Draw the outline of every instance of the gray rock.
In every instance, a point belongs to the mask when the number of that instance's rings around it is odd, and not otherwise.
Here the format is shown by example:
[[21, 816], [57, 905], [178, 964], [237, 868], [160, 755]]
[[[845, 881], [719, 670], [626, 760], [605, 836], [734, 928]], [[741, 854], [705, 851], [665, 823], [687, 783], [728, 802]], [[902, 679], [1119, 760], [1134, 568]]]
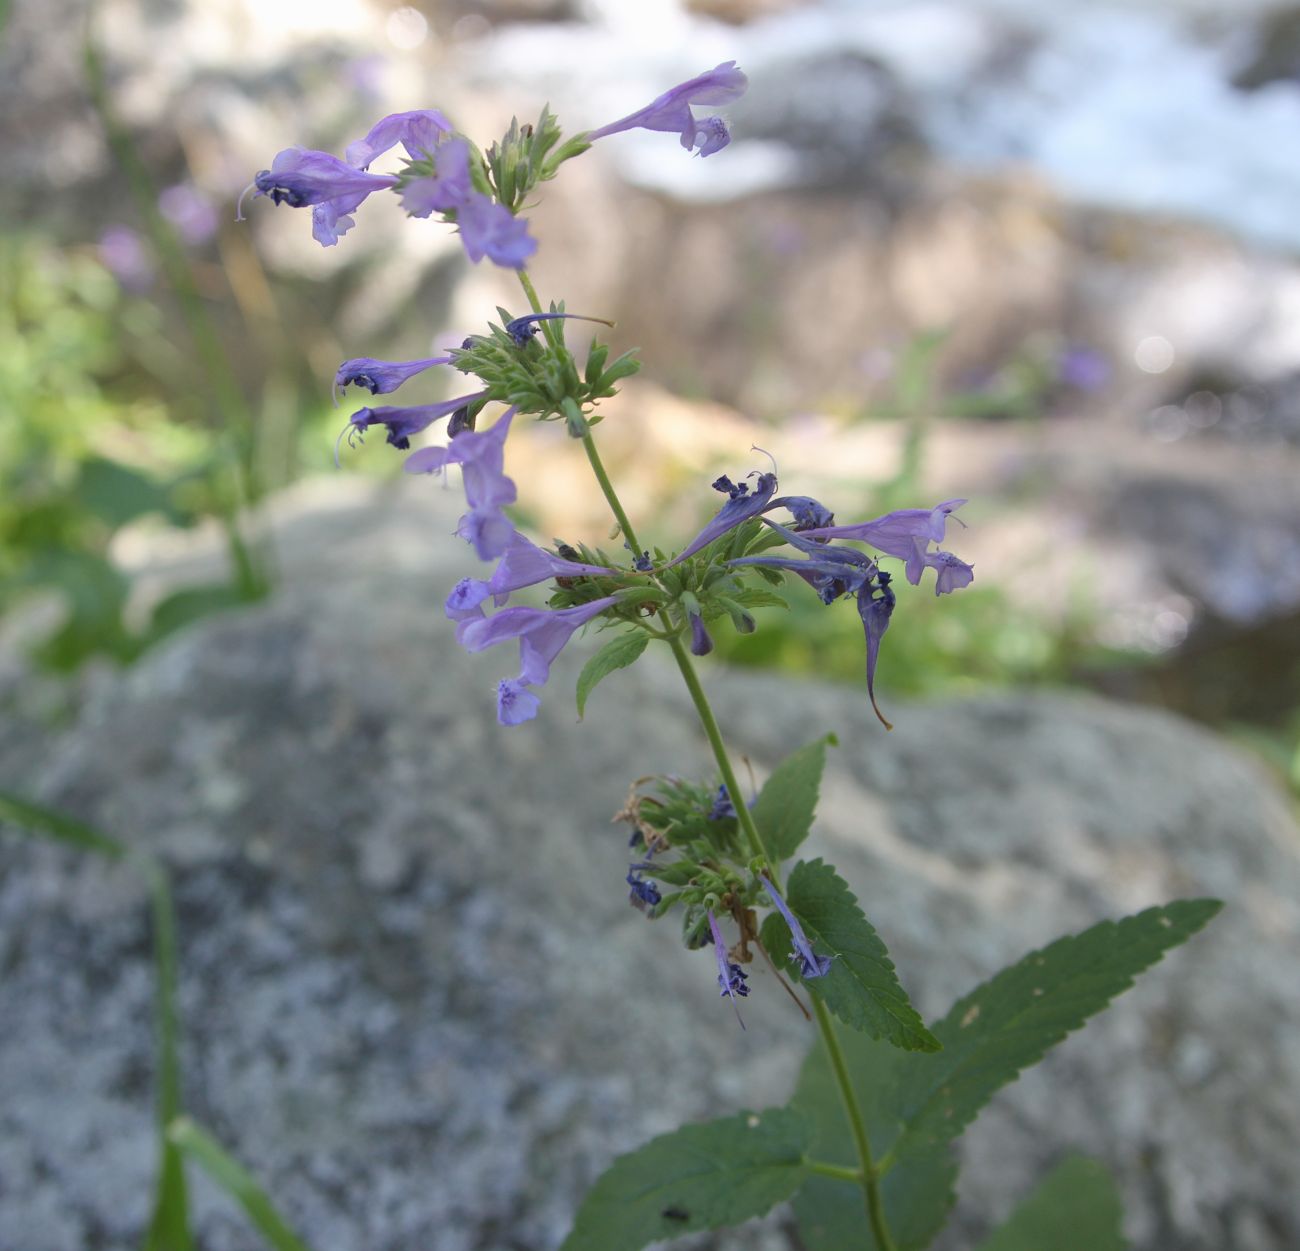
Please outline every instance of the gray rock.
[[[511, 657], [461, 655], [437, 605], [461, 567], [447, 557], [451, 515], [421, 490], [290, 510], [278, 527], [287, 586], [268, 605], [196, 627], [122, 675], [89, 681], [72, 725], [47, 735], [39, 758], [1, 738], [0, 777], [166, 857], [176, 872], [187, 1105], [260, 1176], [304, 1235], [321, 1248], [554, 1248], [585, 1186], [615, 1154], [683, 1121], [784, 1099], [810, 1035], [766, 974], [756, 971], [743, 1034], [718, 998], [708, 953], [685, 953], [670, 923], [651, 926], [625, 904], [623, 832], [608, 822], [635, 775], [707, 769], [702, 740], [669, 670], [652, 657], [595, 692], [585, 725], [575, 725], [570, 697], [579, 654], [558, 664], [537, 724], [506, 731], [492, 721], [492, 685]], [[969, 1246], [1067, 1148], [1099, 1154], [1122, 1180], [1131, 1236], [1138, 1246], [1280, 1251], [1300, 1237], [1300, 1203], [1288, 1179], [1300, 1107], [1297, 828], [1284, 803], [1255, 767], [1213, 737], [1166, 716], [1060, 694], [1016, 694], [955, 704], [897, 709], [894, 735], [876, 726], [861, 690], [711, 671], [726, 734], [759, 771], [827, 727], [839, 731], [811, 851], [834, 858], [892, 948], [905, 982], [929, 1015], [1021, 953], [1062, 933], [1175, 896], [1215, 893], [1230, 905], [1210, 930], [1145, 977], [1137, 990], [996, 1101], [966, 1140], [961, 1208], [945, 1247]], [[41, 1251], [132, 1245], [146, 1218], [152, 1166], [150, 984], [145, 898], [128, 872], [8, 837], [0, 847], [0, 1196], [5, 1246]], [[198, 1184], [200, 1234], [207, 1251], [256, 1245], [227, 1200]], [[759, 1225], [697, 1246], [793, 1247], [780, 1212]]]

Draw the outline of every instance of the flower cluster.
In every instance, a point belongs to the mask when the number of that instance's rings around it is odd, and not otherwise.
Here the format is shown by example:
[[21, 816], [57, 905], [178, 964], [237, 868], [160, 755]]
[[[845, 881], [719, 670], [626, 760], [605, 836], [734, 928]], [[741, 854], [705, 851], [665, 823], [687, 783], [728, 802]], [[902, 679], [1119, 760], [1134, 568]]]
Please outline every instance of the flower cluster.
[[[744, 92], [748, 80], [732, 61], [679, 85], [630, 115], [563, 143], [555, 120], [546, 109], [535, 127], [513, 122], [505, 137], [483, 154], [435, 108], [400, 112], [381, 118], [364, 137], [347, 145], [343, 159], [326, 152], [294, 146], [277, 153], [268, 169], [258, 172], [239, 203], [250, 193], [295, 208], [311, 207], [313, 237], [323, 246], [332, 246], [355, 225], [354, 213], [373, 192], [396, 191], [403, 209], [412, 217], [427, 218], [435, 214], [457, 227], [468, 258], [476, 263], [486, 258], [503, 267], [522, 269], [538, 247], [518, 210], [537, 183], [554, 177], [564, 162], [583, 153], [599, 138], [637, 128], [679, 133], [683, 146], [707, 157], [727, 146], [731, 136], [721, 116], [696, 119], [691, 106], [733, 103]], [[405, 168], [395, 173], [371, 173], [371, 164], [400, 145], [407, 157]]]

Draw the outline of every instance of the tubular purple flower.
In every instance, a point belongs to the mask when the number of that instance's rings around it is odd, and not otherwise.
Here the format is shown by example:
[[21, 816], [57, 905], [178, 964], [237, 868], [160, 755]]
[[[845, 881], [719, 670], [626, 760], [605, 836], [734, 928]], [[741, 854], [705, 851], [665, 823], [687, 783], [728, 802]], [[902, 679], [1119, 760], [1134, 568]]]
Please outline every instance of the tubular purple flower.
[[833, 958], [828, 956], [818, 956], [813, 950], [799, 922], [771, 882], [766, 876], [760, 875], [760, 880], [773, 903], [784, 919], [790, 930], [794, 947], [799, 958], [801, 975], [807, 980], [823, 976], [830, 970]]
[[506, 323], [504, 330], [518, 346], [523, 347], [538, 333], [540, 326], [532, 323], [539, 323], [546, 320], [567, 319], [575, 319], [598, 323], [612, 327], [615, 323], [606, 319], [560, 312], [534, 313], [510, 320]]
[[756, 473], [748, 476], [757, 478], [757, 485], [751, 490], [747, 483], [735, 484], [724, 474], [712, 484], [715, 489], [728, 494], [730, 498], [713, 519], [691, 542], [685, 549], [665, 565], [665, 569], [675, 566], [752, 517], [761, 514], [768, 505], [777, 487], [776, 473]]
[[941, 502], [932, 509], [909, 509], [897, 510], [866, 522], [850, 525], [826, 526], [804, 532], [810, 537], [847, 539], [863, 542], [886, 554], [907, 560], [913, 553], [912, 539], [917, 538], [927, 541], [942, 542], [948, 517], [968, 501], [962, 498]]
[[711, 653], [714, 646], [713, 641], [706, 628], [701, 614], [692, 612], [688, 613], [692, 635], [690, 650], [695, 656], [704, 656]]
[[412, 377], [432, 367], [452, 363], [452, 357], [448, 355], [420, 360], [400, 362], [383, 361], [372, 358], [353, 358], [342, 363], [336, 373], [335, 388], [356, 385], [364, 388], [372, 394], [387, 394], [397, 389]]
[[606, 567], [591, 565], [563, 558], [535, 545], [517, 531], [513, 531], [499, 564], [489, 580], [483, 583], [487, 594], [494, 595], [497, 607], [503, 606], [510, 592], [553, 578], [563, 577], [610, 576], [617, 572]]
[[535, 718], [540, 707], [540, 702], [537, 696], [527, 689], [527, 684], [518, 679], [505, 679], [498, 683], [498, 722], [505, 726], [516, 725]]
[[529, 685], [543, 685], [548, 679], [550, 666], [576, 630], [617, 604], [617, 597], [610, 596], [571, 608], [554, 610], [517, 606], [504, 609], [490, 617], [469, 622], [465, 627], [460, 641], [467, 651], [474, 653], [511, 639], [519, 640], [521, 665], [519, 681]]
[[364, 138], [349, 144], [345, 151], [345, 162], [358, 169], [366, 170], [375, 159], [400, 143], [413, 160], [417, 160], [432, 152], [441, 138], [452, 132], [452, 125], [440, 111], [431, 109], [407, 111], [388, 115], [375, 124]]
[[718, 983], [720, 987], [720, 996], [730, 996], [738, 1019], [743, 1030], [745, 1026], [735, 1002], [736, 996], [747, 997], [749, 992], [746, 982], [746, 975], [739, 965], [731, 961], [726, 944], [714, 914], [710, 908], [707, 913], [714, 944], [718, 970]]
[[804, 560], [774, 555], [744, 557], [729, 561], [727, 565], [759, 565], [794, 572], [815, 589], [824, 604], [829, 604], [842, 595], [856, 592], [876, 571], [875, 561], [853, 549], [811, 539], [765, 518], [766, 524], [781, 535], [787, 543], [808, 554], [809, 558]]
[[[252, 184], [255, 196], [267, 196], [277, 204], [285, 203], [294, 208], [313, 206], [313, 236], [324, 246], [332, 246], [354, 223], [350, 215], [372, 192], [397, 186], [396, 177], [368, 174], [327, 153], [294, 147], [278, 152], [269, 170], [259, 171]], [[236, 220], [243, 220], [241, 197]]]
[[475, 191], [457, 208], [457, 222], [466, 252], [472, 262], [477, 263], [486, 256], [501, 267], [522, 268], [537, 249], [537, 241], [528, 235], [528, 221], [517, 218], [504, 206], [493, 201], [489, 196]]
[[471, 621], [487, 619], [482, 606], [489, 594], [486, 582], [476, 579], [464, 578], [457, 583], [445, 601], [445, 613], [448, 618], [458, 624], [457, 633], [457, 641], [459, 642], [464, 624]]
[[768, 511], [777, 507], [784, 507], [789, 511], [794, 519], [793, 529], [797, 531], [807, 531], [834, 525], [834, 514], [818, 501], [810, 497], [776, 497], [768, 506]]
[[876, 576], [876, 586], [870, 582], [864, 583], [857, 595], [858, 610], [864, 626], [866, 642], [866, 669], [869, 698], [877, 717], [887, 730], [892, 730], [892, 725], [880, 711], [874, 693], [874, 677], [881, 640], [887, 628], [895, 606], [895, 596], [889, 584], [891, 576], [887, 573], [881, 572]]
[[640, 911], [645, 912], [661, 902], [661, 894], [655, 884], [642, 878], [636, 870], [644, 866], [632, 865], [625, 879], [630, 888], [629, 902]]
[[465, 140], [454, 137], [429, 150], [435, 165], [433, 174], [407, 180], [400, 189], [401, 205], [410, 216], [424, 218], [435, 212], [443, 213], [455, 210], [464, 204], [473, 193], [469, 167], [469, 147]]
[[731, 139], [723, 119], [714, 115], [698, 120], [692, 112], [691, 105], [721, 105], [734, 102], [746, 91], [747, 79], [731, 60], [672, 88], [638, 111], [589, 133], [586, 137], [591, 142], [604, 137], [636, 128], [679, 133], [683, 148], [697, 150], [699, 155], [708, 156], [722, 149]]
[[[353, 414], [343, 433], [347, 435], [350, 445], [353, 435], [363, 433], [376, 423], [388, 427], [387, 442], [400, 449], [408, 449], [410, 436], [424, 430], [435, 421], [449, 415], [467, 403], [486, 398], [489, 393], [485, 390], [472, 395], [427, 405], [403, 407], [393, 406], [364, 407]], [[410, 463], [410, 457], [407, 462], [408, 470]]]

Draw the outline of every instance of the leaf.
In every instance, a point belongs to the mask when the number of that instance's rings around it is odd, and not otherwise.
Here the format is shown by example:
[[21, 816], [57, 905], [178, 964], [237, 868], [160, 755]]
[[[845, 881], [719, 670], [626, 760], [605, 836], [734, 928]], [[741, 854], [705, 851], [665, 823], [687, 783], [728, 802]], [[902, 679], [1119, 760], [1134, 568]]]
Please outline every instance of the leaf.
[[[888, 1172], [881, 1185], [887, 1224], [898, 1251], [919, 1251], [930, 1243], [941, 1228], [954, 1201], [957, 1164], [947, 1144]], [[792, 1202], [802, 1241], [810, 1251], [842, 1251], [849, 1247], [877, 1251], [866, 1217], [862, 1189], [815, 1174], [807, 1180]], [[885, 1114], [889, 1092], [909, 1067], [929, 1061], [929, 1055], [905, 1052], [861, 1033], [834, 1026], [871, 1143], [877, 1146], [887, 1141], [896, 1128]], [[822, 1042], [815, 1042], [804, 1065], [790, 1106], [808, 1123], [812, 1137], [809, 1157], [854, 1168], [860, 1164], [835, 1079]]]
[[[803, 927], [817, 954], [834, 956], [829, 973], [805, 983], [807, 990], [822, 1000], [831, 1011], [852, 1028], [886, 1040], [906, 1051], [937, 1051], [941, 1044], [927, 1029], [903, 990], [884, 944], [857, 905], [856, 898], [831, 866], [818, 859], [797, 864], [786, 884], [786, 902]], [[790, 957], [789, 931], [783, 919], [774, 912], [762, 924], [761, 939], [775, 962], [784, 964], [792, 977], [800, 977]]]
[[1067, 1158], [1024, 1200], [1002, 1227], [980, 1246], [979, 1251], [1068, 1251], [1125, 1251], [1126, 1243], [1121, 1232], [1122, 1210], [1114, 1183], [1105, 1166], [1081, 1155]]
[[604, 645], [585, 664], [578, 678], [576, 699], [579, 718], [583, 717], [587, 699], [591, 691], [604, 677], [618, 669], [630, 666], [642, 655], [648, 643], [648, 636], [640, 630], [621, 634]]
[[279, 1214], [269, 1197], [245, 1168], [222, 1148], [220, 1144], [189, 1118], [179, 1118], [168, 1129], [167, 1138], [199, 1165], [215, 1183], [228, 1193], [243, 1209], [250, 1221], [275, 1251], [309, 1251], [308, 1247], [293, 1231]]
[[650, 1243], [697, 1231], [733, 1225], [763, 1214], [794, 1193], [807, 1176], [803, 1161], [809, 1135], [802, 1119], [788, 1109], [781, 1108], [684, 1126], [618, 1158], [593, 1186], [578, 1211], [573, 1229], [559, 1251], [636, 1251]]
[[763, 787], [751, 811], [765, 847], [778, 863], [791, 858], [808, 833], [814, 817], [824, 767], [827, 744], [839, 745], [834, 735], [827, 735], [794, 752], [778, 765]]
[[1134, 983], [1135, 976], [1200, 929], [1222, 906], [1218, 900], [1177, 901], [1115, 922], [1105, 921], [1075, 936], [1064, 937], [1008, 968], [958, 1002], [934, 1031], [944, 1050], [924, 1065], [912, 1066], [897, 1093], [895, 1105], [903, 1130], [890, 1152], [899, 1156], [955, 1139], [995, 1093]]
[[153, 1213], [144, 1244], [144, 1251], [191, 1251], [194, 1245], [189, 1226], [187, 1189], [181, 1153], [174, 1144], [164, 1141]]
[[125, 845], [62, 813], [35, 803], [11, 792], [0, 790], [0, 818], [46, 838], [86, 851], [92, 851], [117, 860], [128, 854]]

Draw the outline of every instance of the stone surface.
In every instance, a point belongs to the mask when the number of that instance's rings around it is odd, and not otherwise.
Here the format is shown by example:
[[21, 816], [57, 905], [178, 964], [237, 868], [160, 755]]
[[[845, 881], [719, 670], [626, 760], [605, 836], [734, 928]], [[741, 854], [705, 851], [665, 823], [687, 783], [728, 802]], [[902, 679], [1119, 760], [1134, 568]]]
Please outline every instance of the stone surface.
[[[634, 775], [703, 769], [703, 745], [668, 669], [649, 658], [594, 693], [585, 725], [573, 724], [574, 654], [557, 665], [538, 723], [506, 732], [492, 721], [492, 686], [512, 658], [459, 654], [436, 606], [459, 567], [449, 542], [453, 501], [422, 484], [382, 497], [340, 486], [333, 505], [291, 500], [277, 526], [287, 583], [268, 605], [198, 626], [124, 674], [89, 676], [66, 727], [41, 726], [42, 701], [14, 701], [22, 667], [0, 666], [0, 778], [163, 854], [175, 869], [188, 1106], [262, 1176], [302, 1232], [320, 1248], [554, 1248], [583, 1186], [618, 1152], [682, 1121], [784, 1098], [809, 1036], [766, 974], [756, 971], [743, 1034], [717, 996], [708, 954], [682, 951], [671, 924], [651, 926], [625, 904], [623, 836], [608, 821]], [[898, 730], [881, 732], [859, 690], [710, 671], [726, 733], [761, 774], [789, 748], [833, 727], [844, 745], [832, 755], [813, 850], [837, 862], [888, 942], [914, 998], [933, 1016], [975, 981], [1058, 934], [1174, 897], [1213, 893], [1229, 903], [1210, 931], [1160, 965], [1101, 1019], [995, 1102], [968, 1137], [960, 1212], [944, 1248], [968, 1247], [1066, 1149], [1096, 1153], [1121, 1176], [1134, 1245], [1207, 1251], [1280, 1251], [1300, 1238], [1300, 1208], [1287, 1176], [1298, 1128], [1300, 832], [1258, 769], [1212, 737], [1170, 717], [1058, 694], [1010, 695], [958, 704], [894, 709]], [[0, 1198], [5, 1246], [44, 1251], [131, 1246], [146, 1215], [151, 1164], [148, 934], [144, 898], [126, 873], [7, 836], [0, 845]], [[256, 1245], [226, 1201], [198, 1186], [203, 1247], [215, 1251]], [[781, 1213], [758, 1226], [698, 1246], [793, 1247]]]

